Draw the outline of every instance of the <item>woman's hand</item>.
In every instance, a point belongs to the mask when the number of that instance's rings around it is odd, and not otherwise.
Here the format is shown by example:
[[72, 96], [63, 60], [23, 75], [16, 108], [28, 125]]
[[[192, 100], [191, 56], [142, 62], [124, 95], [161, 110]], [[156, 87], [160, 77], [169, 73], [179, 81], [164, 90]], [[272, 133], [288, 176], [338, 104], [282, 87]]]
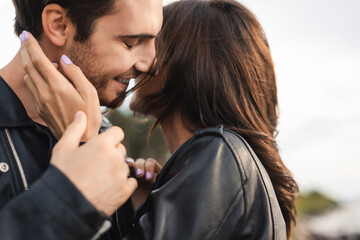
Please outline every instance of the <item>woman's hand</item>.
[[58, 142], [53, 149], [51, 160], [50, 162], [66, 175], [85, 197], [91, 203], [100, 211], [102, 211], [109, 216], [113, 214], [121, 205], [125, 203], [137, 187], [137, 181], [133, 178], [128, 178], [129, 174], [129, 167], [125, 162], [126, 148], [120, 143], [124, 137], [123, 131], [117, 127], [113, 127], [93, 138], [86, 143], [79, 147], [80, 141], [86, 129], [86, 115], [82, 112], [78, 112], [73, 122], [68, 127]]
[[97, 91], [84, 75], [79, 68], [75, 65], [64, 54], [61, 58], [60, 65], [64, 73], [68, 78], [67, 80], [49, 60], [44, 53], [35, 38], [29, 33], [24, 31], [21, 36], [22, 42], [21, 51], [22, 63], [27, 74], [24, 79], [33, 96], [39, 112], [40, 116], [45, 122], [55, 137], [60, 138], [69, 124], [73, 119], [76, 112], [80, 110], [86, 114], [88, 119], [87, 127], [82, 141], [86, 141], [97, 135], [100, 128], [102, 116], [101, 117], [100, 106]]
[[155, 183], [156, 179], [162, 168], [160, 164], [154, 159], [150, 158], [146, 160], [141, 158], [140, 158], [135, 161], [129, 157], [126, 161], [130, 169], [130, 175], [136, 178], [138, 182], [138, 187], [135, 191], [131, 197], [132, 203], [135, 211], [140, 205], [144, 203], [150, 192], [154, 183]]

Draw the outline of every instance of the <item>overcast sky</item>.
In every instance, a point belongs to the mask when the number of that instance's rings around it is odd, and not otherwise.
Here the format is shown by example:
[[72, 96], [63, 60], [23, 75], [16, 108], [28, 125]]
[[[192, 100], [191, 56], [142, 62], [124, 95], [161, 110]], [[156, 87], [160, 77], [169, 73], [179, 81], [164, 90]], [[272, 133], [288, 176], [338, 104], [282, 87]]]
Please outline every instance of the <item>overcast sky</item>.
[[[360, 93], [360, 13], [360, 0], [303, 0], [299, 1], [277, 0], [243, 0], [242, 3], [250, 9], [257, 16], [267, 35], [275, 64], [278, 81], [278, 92], [280, 104], [280, 120], [278, 140], [283, 160], [293, 173], [302, 190], [319, 189], [340, 200], [360, 200]], [[0, 57], [0, 68], [10, 61], [19, 48], [19, 40], [13, 35], [13, 27], [14, 9], [10, 0], [2, 0], [0, 4], [0, 26], [1, 34]], [[172, 1], [163, 1], [167, 3]]]

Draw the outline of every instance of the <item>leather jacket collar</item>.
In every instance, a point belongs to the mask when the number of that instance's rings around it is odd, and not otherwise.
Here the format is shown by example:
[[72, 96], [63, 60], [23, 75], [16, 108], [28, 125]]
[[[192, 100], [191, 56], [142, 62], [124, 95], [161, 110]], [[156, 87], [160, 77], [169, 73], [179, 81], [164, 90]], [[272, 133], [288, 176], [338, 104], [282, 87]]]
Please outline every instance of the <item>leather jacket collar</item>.
[[11, 127], [30, 126], [34, 126], [35, 124], [29, 117], [23, 105], [20, 100], [10, 87], [7, 84], [0, 75], [0, 127]]

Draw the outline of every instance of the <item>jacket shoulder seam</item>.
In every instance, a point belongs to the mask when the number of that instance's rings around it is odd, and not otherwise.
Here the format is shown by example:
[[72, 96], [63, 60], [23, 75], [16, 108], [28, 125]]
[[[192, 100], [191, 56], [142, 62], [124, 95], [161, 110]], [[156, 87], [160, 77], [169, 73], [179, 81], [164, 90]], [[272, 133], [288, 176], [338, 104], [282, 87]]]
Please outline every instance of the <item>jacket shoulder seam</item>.
[[237, 204], [240, 197], [239, 195], [243, 192], [243, 185], [246, 183], [244, 182], [238, 190], [225, 214], [216, 230], [213, 238], [211, 239], [216, 239], [216, 238], [219, 234], [222, 228], [225, 224], [227, 220], [235, 208], [235, 207]]
[[[240, 178], [241, 180], [241, 184], [231, 202], [230, 206], [228, 207], [224, 216], [221, 220], [217, 228], [216, 229], [214, 236], [212, 239], [216, 239], [224, 225], [235, 208], [235, 207], [239, 200], [239, 195], [242, 193], [244, 200], [246, 192], [244, 190], [244, 185], [246, 185], [248, 181], [248, 177], [241, 162], [241, 158], [234, 146], [231, 142], [224, 134], [225, 133], [211, 132], [207, 132], [198, 137], [205, 136], [211, 136], [219, 138], [219, 140], [224, 142], [229, 150], [233, 156], [232, 162], [233, 161], [235, 161], [235, 164], [238, 166]], [[246, 210], [247, 206], [246, 201], [244, 201], [244, 207]], [[239, 138], [239, 139], [243, 145], [244, 144], [241, 138]], [[246, 151], [249, 151], [245, 144]], [[249, 153], [252, 158], [253, 156]]]
[[[272, 202], [267, 185], [265, 184], [265, 180], [262, 172], [259, 165], [258, 161], [262, 164], [260, 160], [256, 157], [254, 157], [254, 153], [255, 154], [251, 148], [248, 144], [241, 136], [236, 133], [233, 133], [235, 136], [238, 136], [240, 140], [249, 153], [251, 157], [254, 161], [254, 163], [257, 169], [262, 182], [263, 182], [265, 191], [267, 196], [269, 200], [270, 211], [271, 213], [271, 217], [273, 221], [272, 227], [273, 229], [273, 239], [276, 239], [277, 236], [276, 235], [275, 227], [276, 217], [273, 212], [273, 206]], [[228, 139], [224, 137], [224, 139], [225, 139], [227, 140]], [[230, 133], [231, 133], [233, 132], [228, 131]], [[246, 194], [244, 191], [244, 195]]]

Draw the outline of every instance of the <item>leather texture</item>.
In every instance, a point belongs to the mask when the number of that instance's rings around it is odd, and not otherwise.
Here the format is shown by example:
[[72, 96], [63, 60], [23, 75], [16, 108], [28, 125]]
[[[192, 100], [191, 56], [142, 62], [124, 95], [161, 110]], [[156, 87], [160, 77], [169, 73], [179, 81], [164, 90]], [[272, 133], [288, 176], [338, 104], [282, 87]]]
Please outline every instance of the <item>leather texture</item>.
[[[239, 135], [219, 127], [198, 130], [194, 136], [185, 143], [171, 156], [158, 177], [152, 191], [145, 203], [133, 214], [131, 203], [127, 202], [112, 218], [113, 227], [100, 239], [129, 239], [133, 240], [150, 239], [158, 240], [233, 239], [263, 240], [267, 239], [286, 240], [285, 224], [270, 180], [261, 163], [246, 142]], [[54, 167], [49, 166], [51, 150], [56, 141], [47, 129], [31, 121], [18, 98], [0, 76], [0, 161], [9, 165], [9, 171], [0, 173], [0, 225], [1, 239], [90, 239], [98, 230], [105, 219], [82, 195], [66, 177]], [[9, 131], [22, 163], [29, 189], [26, 191], [4, 129]]]
[[286, 227], [275, 193], [268, 175], [260, 161], [245, 140], [232, 131], [224, 130], [222, 126], [198, 130], [193, 138], [184, 143], [172, 156], [162, 170], [148, 199], [135, 213], [134, 227], [125, 239], [147, 239], [162, 240], [169, 239], [176, 240], [215, 239], [223, 240], [227, 239], [280, 240], [286, 239]]
[[[21, 101], [0, 76], [0, 163], [4, 163], [9, 166], [8, 171], [0, 171], [0, 240], [50, 239], [54, 240], [75, 239], [89, 239], [96, 234], [106, 218], [93, 207], [70, 181], [66, 176], [55, 167], [49, 164], [52, 149], [56, 141], [49, 129], [34, 122], [29, 118], [21, 102]], [[25, 184], [21, 174], [20, 168], [9, 140], [9, 135], [24, 174]], [[29, 190], [25, 190], [27, 184]]]

